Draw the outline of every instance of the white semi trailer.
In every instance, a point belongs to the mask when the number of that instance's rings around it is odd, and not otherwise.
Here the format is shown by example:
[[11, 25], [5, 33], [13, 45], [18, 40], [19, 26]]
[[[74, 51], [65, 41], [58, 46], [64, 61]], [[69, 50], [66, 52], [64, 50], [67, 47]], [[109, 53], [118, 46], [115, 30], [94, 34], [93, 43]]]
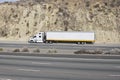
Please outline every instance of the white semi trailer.
[[80, 44], [87, 43], [94, 43], [95, 41], [95, 33], [93, 32], [41, 32], [35, 35], [29, 39], [29, 42], [33, 42], [38, 43], [39, 42], [46, 43], [61, 42], [75, 42], [79, 44], [82, 43]]

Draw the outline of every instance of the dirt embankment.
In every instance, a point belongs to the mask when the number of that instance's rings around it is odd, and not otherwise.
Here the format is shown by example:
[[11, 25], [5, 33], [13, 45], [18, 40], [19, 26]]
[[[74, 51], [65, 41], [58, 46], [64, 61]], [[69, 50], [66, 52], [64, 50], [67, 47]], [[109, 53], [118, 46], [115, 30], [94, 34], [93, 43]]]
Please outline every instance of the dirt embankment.
[[1, 3], [0, 6], [0, 38], [3, 40], [8, 40], [6, 39], [13, 40], [27, 40], [28, 38], [29, 37], [41, 31], [94, 31], [96, 34], [96, 42], [110, 42], [115, 43], [113, 42], [120, 43], [120, 0], [21, 0], [20, 2], [10, 3]]

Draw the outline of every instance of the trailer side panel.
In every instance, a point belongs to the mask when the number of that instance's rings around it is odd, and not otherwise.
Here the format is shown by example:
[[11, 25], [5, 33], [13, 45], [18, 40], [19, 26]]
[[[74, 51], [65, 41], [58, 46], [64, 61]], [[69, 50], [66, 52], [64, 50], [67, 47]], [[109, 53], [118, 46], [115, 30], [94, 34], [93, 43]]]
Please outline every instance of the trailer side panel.
[[94, 42], [95, 40], [95, 36], [94, 32], [46, 32], [46, 40], [49, 41], [68, 41], [81, 42]]

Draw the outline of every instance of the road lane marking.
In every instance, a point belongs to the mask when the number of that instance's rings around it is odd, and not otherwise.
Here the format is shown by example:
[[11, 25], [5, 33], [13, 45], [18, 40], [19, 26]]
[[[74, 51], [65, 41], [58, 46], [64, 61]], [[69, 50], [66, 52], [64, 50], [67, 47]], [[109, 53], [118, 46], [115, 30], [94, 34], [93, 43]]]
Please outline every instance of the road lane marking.
[[[60, 60], [64, 60], [62, 59], [67, 60], [89, 60], [93, 61], [91, 60], [104, 61], [110, 61], [108, 62], [113, 61], [118, 61], [119, 63], [119, 59], [93, 59], [79, 58], [68, 58], [60, 57], [62, 58], [49, 57], [32, 57], [28, 56], [30, 57], [24, 56], [16, 56], [10, 55], [12, 56], [8, 55], [10, 56], [7, 55], [3, 56], [5, 55], [0, 55], [0, 57], [9, 58], [18, 58], [29, 59], [33, 58], [31, 59], [53, 59], [57, 60], [55, 59]], [[101, 57], [102, 57], [102, 56], [101, 55]]]
[[120, 66], [115, 66], [115, 68], [120, 68]]
[[0, 78], [0, 80], [12, 80], [12, 79]]
[[42, 62], [44, 63], [38, 62], [32, 62], [32, 64], [38, 64], [49, 65], [53, 63], [46, 63]]
[[34, 72], [39, 72], [40, 70], [28, 69], [18, 69], [16, 70], [23, 71]]
[[11, 79], [5, 79], [8, 80], [13, 80]]
[[120, 77], [120, 75], [110, 75], [108, 76], [115, 77]]

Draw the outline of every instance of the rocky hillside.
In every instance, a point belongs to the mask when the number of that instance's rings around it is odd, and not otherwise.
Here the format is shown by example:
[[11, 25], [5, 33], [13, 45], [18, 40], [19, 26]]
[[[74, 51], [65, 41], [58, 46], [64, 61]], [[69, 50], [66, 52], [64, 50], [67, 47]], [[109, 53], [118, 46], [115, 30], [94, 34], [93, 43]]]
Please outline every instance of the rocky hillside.
[[1, 3], [0, 6], [0, 39], [21, 40], [27, 40], [28, 38], [29, 37], [41, 31], [94, 31], [96, 34], [96, 42], [116, 42], [116, 43], [120, 42], [120, 0], [20, 0], [20, 1], [13, 3], [7, 3], [9, 2]]

